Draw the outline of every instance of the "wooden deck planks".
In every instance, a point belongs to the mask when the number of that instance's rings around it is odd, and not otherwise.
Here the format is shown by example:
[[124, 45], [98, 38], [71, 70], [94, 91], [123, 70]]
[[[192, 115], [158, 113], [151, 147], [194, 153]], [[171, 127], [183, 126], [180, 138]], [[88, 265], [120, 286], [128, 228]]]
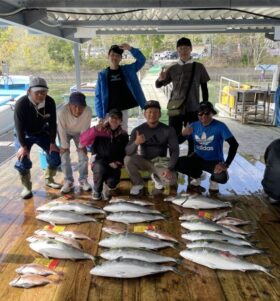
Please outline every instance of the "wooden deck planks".
[[[15, 269], [20, 265], [42, 257], [30, 249], [26, 241], [26, 237], [33, 234], [34, 230], [42, 227], [47, 224], [35, 219], [35, 209], [44, 203], [59, 196], [57, 191], [45, 188], [43, 174], [39, 167], [36, 156], [32, 155], [33, 161], [32, 177], [35, 193], [33, 199], [23, 202], [19, 197], [20, 187], [18, 178], [11, 162], [6, 163], [1, 167], [0, 175], [0, 300], [15, 301], [20, 300], [61, 301], [66, 300], [85, 301], [100, 300], [104, 301], [133, 300], [157, 301], [166, 300], [208, 300], [227, 300], [231, 301], [242, 300], [279, 300], [280, 284], [279, 279], [273, 279], [261, 272], [245, 272], [215, 271], [199, 265], [183, 260], [178, 270], [187, 273], [183, 276], [170, 272], [164, 274], [145, 277], [141, 279], [122, 280], [99, 277], [93, 277], [88, 273], [94, 264], [89, 260], [76, 262], [60, 260], [57, 270], [63, 271], [65, 275], [60, 284], [30, 289], [22, 289], [12, 288], [7, 284], [16, 276]], [[260, 241], [255, 245], [261, 248], [267, 248], [270, 258], [266, 254], [248, 257], [250, 261], [267, 266], [273, 267], [272, 273], [280, 278], [279, 262], [280, 254], [280, 244], [279, 209], [274, 207], [269, 204], [257, 194], [252, 192], [254, 186], [247, 181], [254, 172], [255, 180], [259, 183], [261, 176], [261, 170], [241, 157], [231, 167], [231, 179], [220, 191], [232, 191], [235, 195], [223, 195], [218, 198], [235, 200], [231, 215], [252, 221], [253, 225], [248, 225], [244, 229], [257, 231], [251, 239]], [[182, 241], [181, 236], [182, 230], [178, 218], [183, 210], [169, 203], [163, 201], [164, 195], [153, 196], [151, 182], [147, 182], [146, 192], [149, 193], [144, 198], [155, 203], [155, 207], [170, 217], [165, 221], [153, 223], [159, 229], [169, 233]], [[107, 235], [101, 229], [103, 224], [110, 225], [109, 220], [101, 223], [89, 223], [67, 226], [67, 229], [75, 229], [85, 233], [96, 239], [92, 242], [88, 241], [83, 242], [84, 249], [94, 255], [99, 255], [101, 250], [97, 245], [98, 241]], [[123, 181], [120, 186], [120, 190], [124, 197], [128, 195], [130, 185], [129, 181]], [[159, 252], [165, 255], [179, 257], [179, 250], [168, 248]], [[74, 197], [79, 197], [85, 200], [91, 198], [89, 193], [81, 193], [76, 188]], [[178, 249], [184, 249], [183, 243]], [[239, 195], [247, 192], [247, 196]], [[107, 202], [98, 202], [103, 205]], [[61, 173], [58, 178], [62, 180]], [[164, 193], [169, 193], [168, 188]], [[180, 189], [184, 189], [183, 183]], [[134, 228], [130, 225], [129, 230]]]

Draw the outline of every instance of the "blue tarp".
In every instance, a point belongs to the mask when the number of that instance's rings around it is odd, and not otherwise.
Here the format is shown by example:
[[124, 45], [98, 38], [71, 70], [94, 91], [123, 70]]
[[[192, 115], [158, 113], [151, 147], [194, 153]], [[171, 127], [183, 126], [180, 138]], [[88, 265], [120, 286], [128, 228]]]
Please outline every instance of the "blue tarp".
[[275, 105], [274, 120], [274, 125], [278, 127], [279, 125], [280, 127], [280, 85], [279, 85], [275, 93], [274, 98]]

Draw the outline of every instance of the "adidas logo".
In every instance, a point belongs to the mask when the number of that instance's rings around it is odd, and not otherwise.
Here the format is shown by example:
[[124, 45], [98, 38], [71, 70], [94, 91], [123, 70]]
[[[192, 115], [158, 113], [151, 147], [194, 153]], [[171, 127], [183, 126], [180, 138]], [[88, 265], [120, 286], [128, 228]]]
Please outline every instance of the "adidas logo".
[[211, 136], [207, 138], [207, 137], [205, 132], [203, 132], [200, 138], [198, 135], [195, 135], [195, 140], [201, 145], [206, 146], [214, 140], [214, 135]]

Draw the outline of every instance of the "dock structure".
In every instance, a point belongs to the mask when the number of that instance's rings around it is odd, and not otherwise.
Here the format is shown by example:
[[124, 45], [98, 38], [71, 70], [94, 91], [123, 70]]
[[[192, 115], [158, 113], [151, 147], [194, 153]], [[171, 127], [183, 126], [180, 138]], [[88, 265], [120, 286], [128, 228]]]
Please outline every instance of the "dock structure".
[[[216, 196], [219, 200], [231, 201], [232, 205], [230, 216], [252, 221], [250, 225], [243, 226], [245, 230], [253, 233], [250, 239], [258, 247], [266, 250], [264, 254], [246, 257], [249, 261], [271, 268], [271, 273], [277, 278], [272, 278], [261, 272], [246, 272], [215, 270], [184, 260], [177, 266], [182, 275], [171, 272], [143, 277], [138, 279], [119, 279], [99, 277], [90, 275], [89, 271], [96, 264], [90, 260], [79, 261], [59, 260], [55, 270], [65, 273], [59, 283], [28, 289], [16, 288], [9, 286], [9, 282], [17, 276], [15, 270], [23, 264], [35, 262], [43, 262], [43, 257], [39, 254], [32, 251], [26, 238], [32, 235], [36, 230], [44, 227], [48, 224], [36, 219], [36, 208], [50, 201], [62, 197], [58, 191], [45, 187], [43, 173], [39, 165], [38, 150], [34, 147], [31, 154], [31, 158], [33, 162], [32, 177], [34, 197], [25, 201], [20, 199], [20, 183], [17, 173], [13, 167], [16, 158], [3, 162], [0, 169], [0, 300], [11, 301], [24, 300], [33, 301], [61, 301], [65, 300], [78, 301], [135, 301], [164, 301], [168, 300], [187, 301], [197, 300], [218, 301], [257, 300], [278, 301], [280, 297], [280, 207], [271, 205], [261, 194], [261, 181], [264, 169], [263, 163], [257, 160], [252, 161], [240, 154], [237, 155], [229, 170], [230, 178], [227, 184], [221, 185], [220, 194]], [[151, 201], [155, 207], [167, 216], [165, 220], [150, 223], [157, 229], [168, 233], [178, 239], [180, 243], [176, 249], [171, 248], [161, 249], [160, 254], [179, 258], [179, 251], [185, 249], [185, 241], [180, 237], [184, 230], [180, 227], [179, 216], [185, 212], [193, 212], [163, 201], [166, 196], [175, 194], [186, 190], [186, 177], [179, 176], [177, 189], [167, 187], [160, 193], [154, 189], [154, 183], [149, 180], [145, 182], [145, 192], [141, 199]], [[98, 245], [99, 240], [109, 235], [101, 231], [103, 226], [113, 225], [113, 222], [100, 218], [98, 223], [86, 223], [66, 226], [66, 229], [76, 230], [84, 233], [93, 238], [93, 241], [82, 241], [83, 249], [94, 256], [98, 256], [102, 250]], [[89, 192], [81, 192], [77, 186], [72, 194], [64, 196], [70, 198], [93, 202]], [[125, 180], [120, 183], [116, 197], [129, 198], [130, 181]], [[260, 127], [255, 132], [256, 138], [264, 144], [266, 140]], [[140, 225], [144, 227], [130, 225], [125, 228], [129, 231], [139, 231], [148, 224]], [[101, 207], [106, 205], [108, 201], [98, 201], [94, 203]], [[208, 179], [205, 179], [201, 186], [208, 188]], [[62, 182], [63, 177], [60, 172], [56, 180]], [[73, 166], [78, 161], [74, 158]], [[89, 181], [92, 183], [91, 171]], [[276, 130], [273, 135], [280, 134]]]

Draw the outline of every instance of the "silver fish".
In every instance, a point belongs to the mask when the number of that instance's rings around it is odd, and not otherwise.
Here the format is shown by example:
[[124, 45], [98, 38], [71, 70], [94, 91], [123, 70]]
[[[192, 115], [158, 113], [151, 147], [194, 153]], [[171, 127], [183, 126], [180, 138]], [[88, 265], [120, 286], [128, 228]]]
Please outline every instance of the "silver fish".
[[228, 225], [232, 225], [237, 226], [250, 224], [251, 223], [250, 221], [242, 220], [238, 218], [228, 217], [224, 217], [220, 219], [216, 222], [219, 224]]
[[173, 199], [169, 199], [169, 201], [170, 201], [176, 205], [177, 205], [181, 206], [185, 208], [200, 209], [212, 209], [219, 208], [232, 207], [232, 205], [228, 202], [224, 202], [207, 197], [198, 194], [196, 195], [191, 195], [184, 198], [185, 197], [174, 197]]
[[226, 228], [221, 225], [219, 225], [214, 222], [205, 219], [199, 218], [198, 220], [186, 221], [185, 221], [182, 223], [181, 224], [182, 227], [191, 231], [206, 231], [221, 232], [224, 234], [232, 237], [244, 239], [245, 238], [243, 235], [233, 232]]
[[116, 249], [110, 249], [105, 251], [100, 254], [101, 257], [108, 260], [115, 260], [119, 258], [131, 259], [135, 259], [144, 261], [149, 262], [156, 263], [173, 262], [177, 263], [179, 261], [175, 259], [176, 258], [165, 256], [163, 256], [157, 253], [150, 251], [141, 249], [131, 248], [120, 248]]
[[14, 287], [29, 288], [36, 286], [40, 286], [45, 285], [51, 283], [55, 283], [57, 282], [40, 275], [28, 274], [24, 274], [26, 275], [21, 275], [12, 280], [9, 284], [9, 285]]
[[133, 204], [135, 204], [143, 206], [150, 206], [154, 205], [153, 203], [146, 201], [134, 199], [122, 199], [116, 198], [118, 199], [112, 199], [108, 202], [112, 204], [113, 203], [121, 203], [125, 202]]
[[103, 208], [105, 211], [112, 212], [138, 212], [150, 214], [159, 214], [161, 213], [157, 210], [150, 209], [145, 207], [145, 206], [134, 204], [133, 204], [126, 202], [119, 202], [117, 203], [113, 203], [108, 205]]
[[146, 230], [148, 229], [144, 230], [144, 233], [151, 237], [158, 238], [156, 239], [171, 241], [177, 243], [178, 243], [178, 240], [177, 240], [173, 237], [166, 233], [162, 232], [158, 230]]
[[146, 236], [142, 234], [130, 233], [126, 233], [124, 234], [112, 235], [112, 236], [105, 238], [104, 239], [100, 241], [98, 245], [102, 247], [113, 248], [137, 248], [154, 249], [158, 249], [167, 247], [171, 247], [174, 248], [174, 244], [169, 242], [159, 240], [149, 237]]
[[34, 274], [43, 276], [52, 275], [63, 275], [63, 272], [58, 272], [43, 265], [32, 263], [28, 264], [26, 264], [16, 269], [16, 272], [19, 274]]
[[194, 241], [196, 242], [188, 243], [186, 246], [191, 249], [194, 248], [209, 248], [226, 252], [228, 252], [233, 255], [238, 256], [245, 256], [264, 253], [262, 252], [264, 251], [248, 246], [240, 246], [224, 242], [212, 241]]
[[125, 231], [127, 230], [123, 228], [115, 225], [113, 226], [106, 226], [102, 227], [102, 231], [103, 231], [108, 234], [119, 234], [127, 232]]
[[240, 258], [230, 254], [226, 252], [223, 252], [211, 249], [199, 248], [195, 248], [193, 249], [189, 249], [181, 251], [180, 254], [182, 257], [191, 261], [208, 267], [212, 269], [233, 270], [241, 270], [239, 271], [254, 270], [261, 271], [273, 277], [275, 277], [270, 274], [268, 270], [262, 266], [252, 263]]
[[94, 256], [83, 251], [66, 244], [55, 240], [51, 240], [47, 239], [45, 240], [41, 240], [30, 243], [30, 248], [36, 252], [40, 253], [41, 254], [46, 258], [73, 259], [71, 260], [80, 259], [89, 259], [94, 260]]
[[49, 203], [44, 205], [37, 208], [38, 211], [70, 211], [82, 214], [105, 214], [104, 210], [98, 207], [90, 206], [88, 204], [84, 204], [79, 202], [58, 202], [54, 203]]
[[233, 225], [229, 225], [221, 224], [219, 222], [219, 224], [233, 232], [245, 235], [249, 235], [253, 234], [253, 232], [249, 232], [245, 230], [239, 228]]
[[236, 245], [252, 246], [252, 244], [246, 240], [232, 237], [230, 236], [215, 232], [209, 231], [191, 231], [191, 232], [183, 234], [182, 233], [182, 238], [187, 240], [194, 241], [200, 240], [215, 241], [221, 241], [230, 243]]
[[62, 235], [62, 236], [74, 239], [87, 240], [92, 240], [91, 238], [83, 233], [77, 231], [65, 230], [63, 231], [58, 232], [58, 234]]
[[149, 263], [144, 261], [128, 259], [118, 259], [113, 261], [107, 261], [93, 268], [90, 272], [90, 274], [98, 276], [118, 278], [135, 278], [153, 274], [166, 272], [171, 271], [179, 273], [177, 269], [171, 266], [165, 266], [154, 263]]
[[[214, 212], [204, 211], [200, 211], [196, 214], [196, 216], [205, 218], [209, 219], [213, 221], [217, 221], [227, 216], [230, 211], [226, 211], [218, 212], [220, 211]], [[184, 214], [178, 218], [180, 219], [178, 220], [189, 220], [189, 215], [194, 215], [193, 213], [191, 214]]]
[[118, 213], [113, 213], [108, 215], [106, 218], [108, 220], [122, 223], [127, 224], [139, 223], [144, 222], [160, 220], [162, 220], [165, 218], [161, 215], [151, 214], [132, 212], [116, 212]]
[[96, 219], [92, 218], [92, 217], [72, 212], [64, 211], [46, 211], [37, 215], [36, 218], [43, 221], [48, 222], [53, 225], [58, 224], [70, 224], [88, 222], [96, 222]]
[[[57, 235], [50, 239], [52, 239], [62, 242], [66, 244], [70, 245], [75, 248], [81, 249], [81, 247], [80, 243], [75, 240], [68, 237], [66, 237], [61, 235]], [[36, 235], [35, 235], [28, 237], [26, 240], [29, 242], [33, 242], [41, 240], [49, 239], [49, 237]]]

